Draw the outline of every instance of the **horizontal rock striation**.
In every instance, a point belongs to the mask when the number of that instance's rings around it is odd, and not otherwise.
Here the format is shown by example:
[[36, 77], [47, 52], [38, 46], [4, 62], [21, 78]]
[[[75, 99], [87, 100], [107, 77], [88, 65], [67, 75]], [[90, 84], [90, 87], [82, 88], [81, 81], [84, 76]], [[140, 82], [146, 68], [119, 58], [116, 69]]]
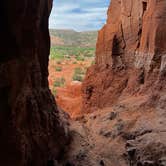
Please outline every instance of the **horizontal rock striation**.
[[[106, 25], [99, 31], [97, 45], [95, 65], [89, 68], [83, 85], [83, 107], [82, 111], [86, 113], [91, 112], [95, 113], [100, 112], [107, 107], [109, 111], [112, 109], [121, 117], [118, 123], [123, 122], [123, 128], [119, 127], [117, 132], [113, 127], [114, 124], [106, 123], [101, 132], [102, 135], [111, 139], [108, 144], [109, 149], [103, 149], [107, 155], [111, 165], [119, 165], [142, 166], [162, 166], [166, 165], [166, 123], [165, 125], [166, 119], [166, 0], [112, 0], [108, 12], [108, 17]], [[102, 122], [98, 122], [94, 129], [96, 131], [102, 126]]]
[[98, 108], [102, 108], [114, 104], [124, 97], [141, 94], [144, 95], [148, 95], [149, 97], [156, 96], [160, 98], [165, 95], [166, 89], [165, 85], [166, 81], [165, 77], [166, 69], [166, 22], [166, 1], [162, 0], [161, 1], [151, 0], [112, 0], [108, 12], [108, 17], [106, 25], [99, 31], [96, 54], [96, 64], [90, 68], [85, 79], [83, 89], [84, 95], [83, 110], [92, 111]]
[[67, 135], [60, 119], [58, 110], [54, 101], [54, 99], [48, 87], [48, 59], [50, 44], [48, 25], [48, 18], [51, 10], [52, 0], [39, 0], [35, 1], [29, 0], [17, 0], [13, 1], [5, 0], [0, 1], [0, 18], [1, 22], [0, 31], [0, 80], [0, 140], [0, 165], [7, 166], [39, 166], [47, 166], [48, 161], [57, 159], [60, 156], [64, 146], [67, 142]]

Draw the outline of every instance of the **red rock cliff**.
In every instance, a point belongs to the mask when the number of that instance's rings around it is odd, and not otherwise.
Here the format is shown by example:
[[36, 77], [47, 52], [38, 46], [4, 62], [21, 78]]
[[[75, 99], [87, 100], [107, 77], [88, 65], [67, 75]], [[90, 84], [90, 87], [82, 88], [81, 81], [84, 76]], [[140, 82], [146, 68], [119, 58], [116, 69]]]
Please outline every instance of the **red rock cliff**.
[[165, 108], [166, 78], [166, 1], [164, 0], [159, 1], [153, 0], [112, 0], [108, 12], [108, 17], [106, 25], [99, 31], [96, 54], [96, 64], [89, 69], [84, 82], [83, 90], [84, 94], [83, 111], [91, 111], [118, 103], [121, 100], [131, 96], [145, 95], [149, 98], [145, 101], [146, 105], [150, 103], [154, 105], [158, 103], [163, 103], [163, 107]]
[[48, 79], [47, 81], [48, 73], [48, 59], [50, 43], [48, 28], [48, 18], [51, 10], [52, 0], [39, 0], [35, 1], [31, 0], [16, 0], [12, 1], [8, 0], [2, 0], [0, 3], [0, 18], [1, 22], [0, 31], [0, 108], [0, 165], [7, 166], [39, 166], [45, 166], [49, 160], [57, 159], [66, 141], [66, 135], [59, 118], [59, 114], [53, 97], [48, 87]]

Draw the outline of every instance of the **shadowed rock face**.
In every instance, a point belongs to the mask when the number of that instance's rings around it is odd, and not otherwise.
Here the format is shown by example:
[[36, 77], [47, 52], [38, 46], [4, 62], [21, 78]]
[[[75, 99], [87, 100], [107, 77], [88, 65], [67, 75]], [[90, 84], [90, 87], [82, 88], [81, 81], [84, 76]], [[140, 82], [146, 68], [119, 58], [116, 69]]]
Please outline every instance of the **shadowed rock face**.
[[58, 109], [57, 108], [52, 95], [48, 87], [48, 83], [47, 79], [48, 75], [48, 59], [50, 43], [48, 28], [48, 18], [51, 10], [52, 0], [39, 0], [35, 1], [29, 0], [16, 0], [12, 1], [8, 0], [2, 0], [0, 3], [0, 18], [1, 22], [0, 31], [0, 79], [1, 77], [0, 86], [0, 148], [1, 146], [0, 155], [0, 165], [7, 166], [27, 166], [25, 165], [45, 166], [48, 160], [57, 159], [59, 156], [67, 140], [65, 131], [60, 121]]
[[135, 95], [148, 95], [149, 97], [156, 96], [158, 99], [165, 95], [166, 89], [165, 85], [166, 81], [165, 77], [166, 69], [166, 18], [166, 1], [162, 0], [161, 1], [151, 0], [112, 0], [108, 12], [108, 17], [106, 25], [99, 31], [96, 54], [96, 64], [92, 67], [89, 70], [86, 77], [83, 90], [84, 94], [83, 110], [90, 112], [98, 108], [102, 108], [105, 106], [109, 106], [116, 103], [124, 97]]

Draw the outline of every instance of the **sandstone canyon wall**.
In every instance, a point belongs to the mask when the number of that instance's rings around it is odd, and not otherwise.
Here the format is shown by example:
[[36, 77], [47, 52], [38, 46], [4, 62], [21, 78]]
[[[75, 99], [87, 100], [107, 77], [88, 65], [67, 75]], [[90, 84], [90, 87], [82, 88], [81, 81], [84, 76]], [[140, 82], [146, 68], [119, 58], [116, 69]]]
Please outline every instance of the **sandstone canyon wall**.
[[50, 43], [48, 27], [48, 18], [51, 10], [52, 0], [12, 0], [14, 1], [6, 0], [2, 0], [0, 3], [0, 18], [1, 22], [0, 31], [0, 108], [0, 165], [7, 166], [38, 166], [36, 165], [46, 166], [49, 159], [50, 160], [57, 159], [63, 149], [63, 147], [67, 141], [67, 137], [64, 128], [63, 128], [59, 118], [59, 114], [53, 97], [48, 87], [48, 59]]
[[[166, 0], [111, 0], [111, 4], [108, 10], [108, 17], [106, 25], [99, 31], [96, 54], [96, 64], [89, 68], [83, 85], [83, 112], [95, 114], [91, 121], [93, 121], [90, 126], [95, 126], [92, 130], [103, 134], [106, 138], [103, 142], [107, 140], [108, 142], [105, 148], [101, 148], [105, 145], [102, 143], [99, 149], [104, 151], [102, 154], [106, 153], [110, 161], [110, 165], [117, 165], [122, 166], [126, 165], [135, 166], [165, 166], [166, 164]], [[111, 115], [109, 120], [102, 119], [104, 109]], [[116, 115], [118, 116], [112, 121], [112, 115]], [[97, 114], [101, 114], [99, 118]]]
[[155, 0], [112, 0], [108, 12], [108, 17], [106, 25], [99, 31], [96, 54], [96, 64], [90, 68], [85, 79], [83, 87], [84, 98], [83, 105], [83, 111], [90, 112], [103, 107], [112, 105], [117, 103], [123, 99], [131, 96], [144, 95], [148, 96], [146, 103], [150, 102], [154, 104], [160, 101], [164, 104], [166, 99], [165, 95], [166, 91], [166, 29], [166, 1], [164, 0], [159, 1]]

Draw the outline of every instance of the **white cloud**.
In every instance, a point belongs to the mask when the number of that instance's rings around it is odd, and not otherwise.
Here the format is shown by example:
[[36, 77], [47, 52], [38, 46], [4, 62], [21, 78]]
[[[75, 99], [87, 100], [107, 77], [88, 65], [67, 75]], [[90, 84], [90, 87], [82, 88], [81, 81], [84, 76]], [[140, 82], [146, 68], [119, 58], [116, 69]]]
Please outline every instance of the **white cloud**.
[[90, 0], [85, 0], [82, 2], [81, 2], [77, 0], [54, 0], [54, 3], [52, 11], [50, 18], [50, 28], [63, 29], [74, 29], [78, 31], [91, 30], [95, 30], [100, 29], [105, 22], [106, 18], [106, 14], [109, 2], [109, 0], [105, 0], [105, 3], [103, 3], [103, 0], [94, 0], [88, 1]]

